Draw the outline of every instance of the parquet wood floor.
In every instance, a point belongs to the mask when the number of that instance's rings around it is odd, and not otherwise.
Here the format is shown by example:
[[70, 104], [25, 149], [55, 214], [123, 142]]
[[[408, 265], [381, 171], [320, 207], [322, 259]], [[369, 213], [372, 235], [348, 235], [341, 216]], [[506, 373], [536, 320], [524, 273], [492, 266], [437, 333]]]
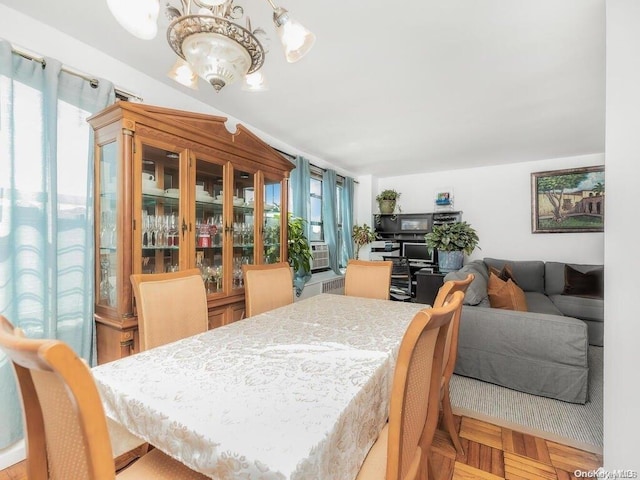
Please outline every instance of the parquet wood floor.
[[446, 432], [438, 430], [434, 439], [431, 458], [435, 480], [577, 480], [576, 470], [587, 471], [595, 470], [603, 465], [602, 455], [585, 451], [508, 428], [492, 424], [485, 421], [465, 416], [454, 416], [465, 455], [458, 455]]
[[[485, 421], [465, 416], [454, 416], [465, 453], [464, 457], [457, 454], [446, 432], [438, 430], [434, 439], [431, 458], [435, 480], [577, 480], [576, 470], [590, 471], [602, 466], [602, 455], [585, 451], [508, 428], [498, 426]], [[0, 471], [0, 480], [27, 480], [24, 462]]]

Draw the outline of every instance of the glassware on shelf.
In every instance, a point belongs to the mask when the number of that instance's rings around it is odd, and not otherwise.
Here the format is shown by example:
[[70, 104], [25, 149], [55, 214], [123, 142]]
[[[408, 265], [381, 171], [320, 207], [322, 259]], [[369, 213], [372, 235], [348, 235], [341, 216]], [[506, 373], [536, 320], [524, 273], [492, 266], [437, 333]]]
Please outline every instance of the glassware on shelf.
[[116, 225], [114, 217], [113, 212], [107, 211], [102, 211], [101, 217], [100, 244], [101, 248], [108, 248], [116, 246]]
[[222, 289], [222, 277], [223, 279], [222, 270], [222, 266], [218, 266], [216, 267], [212, 267], [213, 272], [212, 279], [215, 283], [216, 292], [217, 291], [221, 291]]
[[200, 248], [207, 248], [211, 247], [211, 242], [210, 227], [208, 223], [197, 220], [196, 225], [196, 233], [197, 231], [196, 240], [196, 246]]
[[244, 285], [243, 279], [242, 264], [250, 264], [250, 258], [247, 256], [236, 256], [233, 260], [233, 270], [232, 274], [233, 278], [233, 288], [242, 288]]
[[142, 248], [170, 248], [179, 246], [179, 234], [178, 221], [175, 214], [167, 215], [151, 215], [143, 211], [142, 216]]
[[105, 304], [111, 306], [115, 303], [115, 297], [114, 299], [115, 289], [111, 284], [109, 279], [110, 267], [110, 263], [109, 259], [107, 255], [103, 255], [100, 262], [101, 270], [100, 293], [100, 302]]
[[220, 231], [221, 223], [219, 215], [216, 215], [208, 217], [207, 222], [208, 227], [209, 231], [210, 241], [210, 246], [216, 246], [220, 245]]
[[168, 223], [167, 245], [170, 247], [179, 247], [179, 235], [177, 218], [173, 212], [168, 219], [169, 225]]
[[212, 269], [209, 265], [207, 260], [204, 260], [198, 265], [205, 287], [207, 293], [211, 293], [210, 288], [210, 282], [212, 274]]

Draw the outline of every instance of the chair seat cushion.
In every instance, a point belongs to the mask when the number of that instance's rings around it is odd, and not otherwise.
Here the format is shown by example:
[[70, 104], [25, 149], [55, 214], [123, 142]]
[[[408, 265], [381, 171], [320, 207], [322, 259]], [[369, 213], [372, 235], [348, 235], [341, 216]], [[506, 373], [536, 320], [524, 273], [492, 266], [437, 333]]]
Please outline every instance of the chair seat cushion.
[[384, 427], [375, 443], [371, 448], [355, 480], [384, 480], [386, 476], [387, 460], [388, 432], [389, 424], [387, 423]]
[[175, 460], [156, 449], [154, 449], [135, 462], [129, 467], [125, 469], [116, 476], [116, 480], [205, 480], [209, 478], [188, 468], [187, 466]]

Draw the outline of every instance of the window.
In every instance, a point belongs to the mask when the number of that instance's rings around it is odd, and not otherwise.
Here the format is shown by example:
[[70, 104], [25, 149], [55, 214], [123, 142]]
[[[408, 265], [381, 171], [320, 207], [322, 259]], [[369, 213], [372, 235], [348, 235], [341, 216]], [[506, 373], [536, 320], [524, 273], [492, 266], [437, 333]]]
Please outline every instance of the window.
[[[324, 241], [322, 205], [323, 201], [322, 188], [322, 171], [319, 167], [311, 166], [310, 193], [310, 216], [309, 220], [310, 226], [309, 242], [320, 242]], [[337, 217], [337, 247], [338, 258], [340, 259], [341, 267], [345, 267], [343, 259], [347, 257], [345, 253], [346, 246], [344, 244], [342, 230], [342, 212], [340, 207], [344, 181], [344, 177], [338, 176], [337, 181], [336, 194], [337, 204], [335, 209]]]
[[310, 198], [309, 241], [314, 242], [320, 242], [324, 239], [322, 223], [322, 174], [314, 171], [318, 169], [312, 168], [310, 184]]

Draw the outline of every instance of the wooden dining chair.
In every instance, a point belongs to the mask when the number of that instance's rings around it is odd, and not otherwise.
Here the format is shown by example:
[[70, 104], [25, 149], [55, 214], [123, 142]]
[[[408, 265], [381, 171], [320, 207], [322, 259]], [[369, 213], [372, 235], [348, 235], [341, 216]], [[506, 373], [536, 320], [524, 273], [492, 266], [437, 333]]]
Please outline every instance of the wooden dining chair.
[[182, 271], [156, 274], [134, 274], [130, 276], [136, 303], [140, 344], [140, 351], [145, 350], [207, 331], [208, 327], [208, 315], [206, 291], [199, 269], [194, 268]]
[[345, 286], [344, 295], [350, 296], [388, 300], [390, 295], [391, 274], [393, 265], [391, 261], [374, 261], [356, 260], [352, 259], [348, 261], [345, 276]]
[[23, 411], [27, 457], [27, 476], [28, 480], [71, 479], [94, 480], [148, 480], [203, 479], [207, 478], [162, 453], [157, 449], [153, 449], [121, 472], [116, 475], [112, 449], [105, 414], [98, 391], [89, 367], [67, 344], [59, 340], [43, 339], [28, 339], [4, 317], [0, 315], [0, 347], [11, 360], [18, 383]]
[[249, 317], [286, 305], [293, 303], [293, 278], [291, 268], [287, 262], [279, 262], [281, 263], [256, 265], [248, 264], [243, 264], [242, 267], [245, 286], [245, 304], [246, 316]]
[[[462, 304], [461, 303], [453, 318], [446, 341], [443, 360], [442, 382], [441, 383], [440, 400], [442, 407], [443, 419], [444, 425], [457, 451], [460, 455], [464, 455], [464, 450], [455, 426], [450, 397], [450, 380], [455, 368], [458, 351], [458, 342]], [[475, 277], [470, 273], [464, 280], [451, 280], [444, 283], [440, 288], [434, 302], [434, 307], [440, 307], [445, 305], [451, 301], [455, 292], [461, 292], [464, 294]]]
[[412, 480], [428, 478], [428, 456], [436, 429], [439, 412], [439, 395], [443, 354], [449, 327], [458, 306], [462, 301], [464, 294], [460, 292], [455, 294], [448, 304], [439, 308], [427, 308], [420, 311], [414, 316], [403, 337], [400, 347], [394, 373], [389, 411], [389, 419], [367, 456], [355, 480], [383, 479], [388, 480]]

